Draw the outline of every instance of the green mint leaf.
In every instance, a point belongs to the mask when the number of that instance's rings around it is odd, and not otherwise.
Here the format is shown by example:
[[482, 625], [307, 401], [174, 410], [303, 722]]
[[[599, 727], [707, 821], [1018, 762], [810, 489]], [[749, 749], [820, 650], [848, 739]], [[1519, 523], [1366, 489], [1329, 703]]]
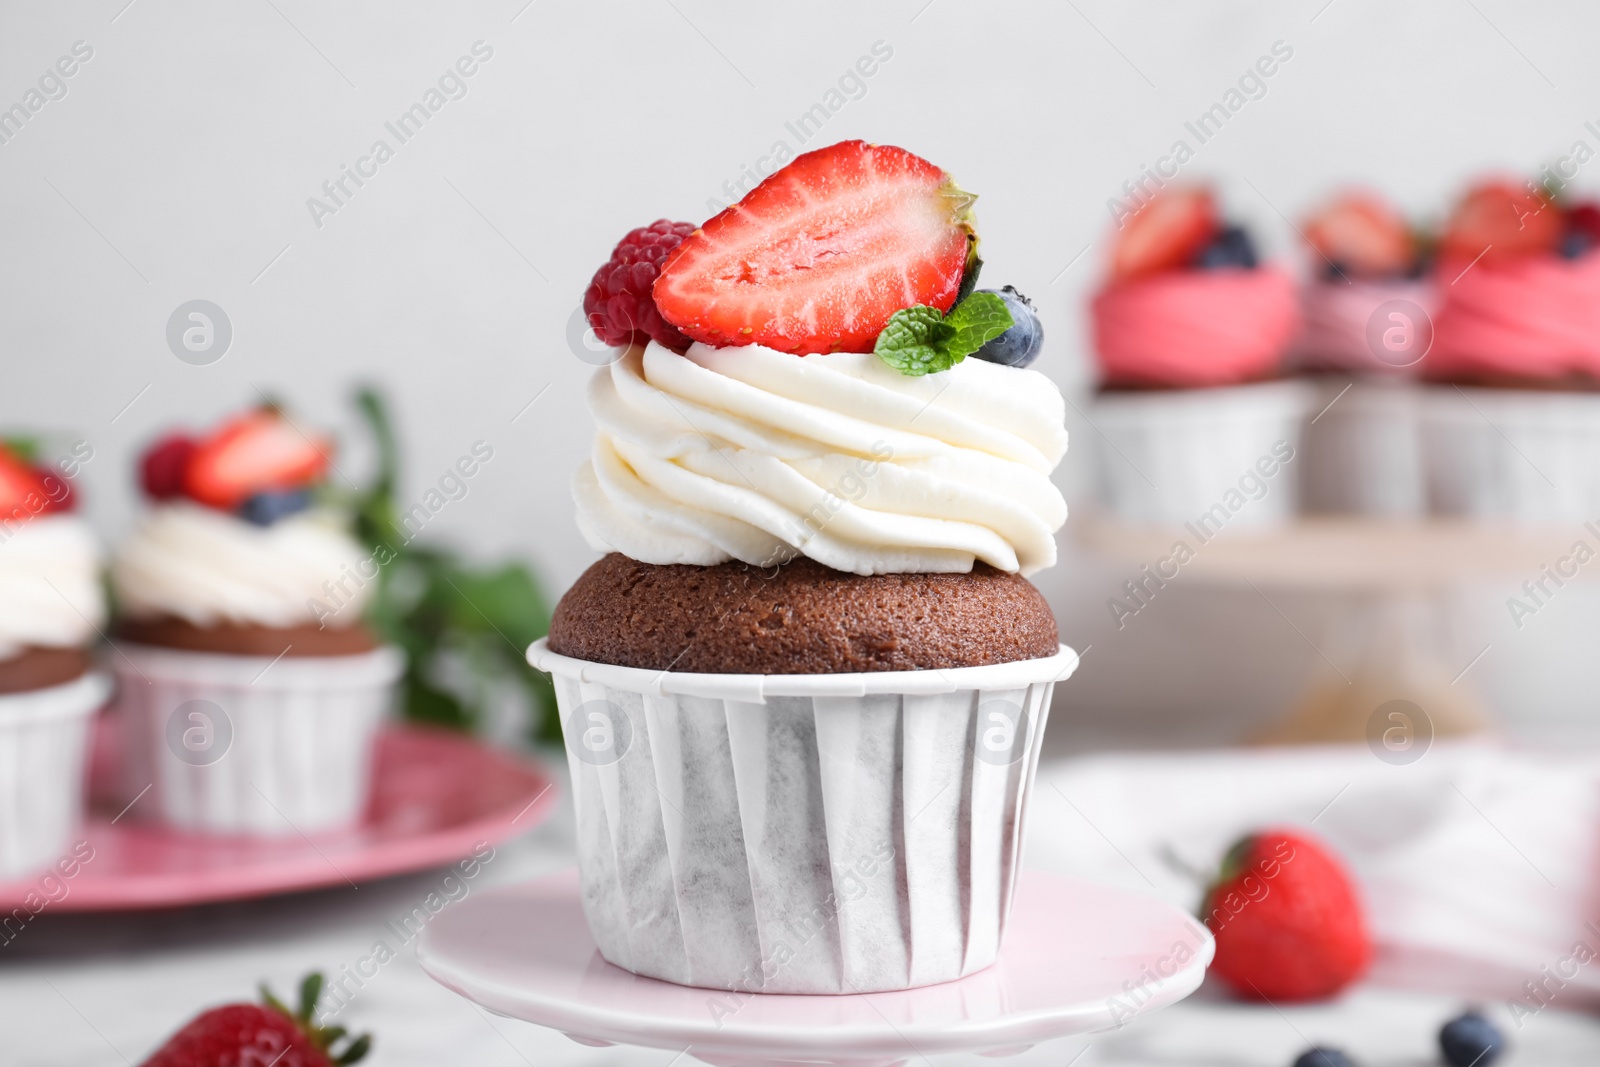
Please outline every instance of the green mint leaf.
[[875, 354], [890, 366], [909, 376], [921, 376], [946, 369], [961, 358], [951, 356], [945, 345], [953, 333], [939, 309], [927, 306], [916, 306], [896, 311], [877, 339], [874, 350]]
[[909, 376], [920, 376], [948, 369], [1012, 327], [1013, 320], [1002, 299], [994, 293], [975, 292], [958, 302], [947, 316], [930, 306], [917, 306], [896, 311], [878, 337], [874, 351], [885, 363]]
[[943, 320], [954, 333], [946, 345], [958, 360], [979, 350], [986, 343], [1002, 334], [1013, 326], [1013, 319], [1001, 296], [988, 292], [975, 292], [957, 304]]
[[[514, 560], [498, 566], [480, 566], [449, 548], [414, 541], [398, 519], [397, 487], [402, 483], [395, 429], [382, 394], [364, 387], [355, 399], [377, 448], [378, 468], [369, 488], [345, 498], [355, 515], [356, 534], [366, 543], [381, 568], [376, 591], [366, 610], [366, 620], [386, 642], [400, 647], [408, 658], [401, 686], [401, 702], [407, 719], [471, 731], [484, 721], [489, 702], [509, 687], [518, 688], [532, 716], [532, 735], [541, 741], [560, 743], [561, 727], [551, 679], [527, 664], [523, 654], [528, 644], [547, 633], [550, 605], [531, 566]], [[359, 1053], [364, 1047], [358, 1040], [349, 1051]]]

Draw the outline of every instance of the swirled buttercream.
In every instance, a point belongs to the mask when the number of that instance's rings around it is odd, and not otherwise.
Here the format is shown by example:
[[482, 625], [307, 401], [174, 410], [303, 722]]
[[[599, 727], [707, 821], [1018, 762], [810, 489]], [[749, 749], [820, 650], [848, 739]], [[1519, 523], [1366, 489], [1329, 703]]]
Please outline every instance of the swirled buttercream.
[[360, 545], [326, 512], [303, 512], [262, 528], [233, 515], [187, 503], [158, 506], [144, 517], [133, 536], [113, 561], [112, 577], [120, 611], [132, 617], [173, 616], [198, 626], [228, 623], [283, 627], [318, 621], [313, 602], [336, 596], [357, 616], [372, 586], [352, 576], [366, 559]]
[[1433, 348], [1423, 364], [1427, 376], [1446, 380], [1484, 375], [1499, 375], [1554, 381], [1569, 377], [1600, 379], [1600, 253], [1591, 252], [1572, 261], [1553, 256], [1529, 256], [1502, 263], [1441, 263], [1440, 277], [1454, 279], [1436, 316]]
[[19, 523], [0, 523], [0, 658], [9, 658], [29, 647], [67, 648], [91, 644], [104, 621], [106, 611], [100, 581], [101, 551], [86, 523], [76, 516], [56, 514], [31, 517]]
[[653, 343], [595, 373], [588, 403], [599, 427], [592, 454], [573, 480], [579, 525], [590, 545], [647, 563], [711, 565], [735, 559], [763, 567], [805, 555], [833, 569], [858, 574], [968, 571], [977, 559], [1004, 571], [1032, 573], [1055, 562], [1054, 532], [1066, 521], [1066, 503], [1048, 477], [1065, 452], [1064, 399], [1045, 375], [970, 358], [945, 371], [923, 377], [904, 376], [868, 352], [797, 356], [758, 346], [715, 348], [696, 343], [682, 356]]
[[1380, 281], [1359, 279], [1351, 281], [1322, 279], [1311, 283], [1302, 292], [1302, 330], [1296, 346], [1299, 366], [1309, 369], [1361, 371], [1370, 373], [1412, 375], [1417, 368], [1407, 352], [1398, 353], [1391, 359], [1381, 358], [1368, 336], [1370, 322], [1383, 305], [1396, 300], [1407, 301], [1431, 316], [1437, 305], [1437, 294], [1430, 281], [1405, 279]]
[[1257, 269], [1181, 270], [1111, 285], [1096, 296], [1092, 308], [1095, 348], [1106, 384], [1166, 387], [1197, 387], [1234, 384], [1273, 375], [1299, 325], [1294, 286], [1287, 276], [1270, 268]]

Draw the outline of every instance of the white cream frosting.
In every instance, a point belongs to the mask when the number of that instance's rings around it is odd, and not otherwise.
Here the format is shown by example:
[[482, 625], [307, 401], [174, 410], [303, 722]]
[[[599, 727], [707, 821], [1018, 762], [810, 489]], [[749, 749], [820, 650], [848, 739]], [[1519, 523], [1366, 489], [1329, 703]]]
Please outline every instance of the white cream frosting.
[[579, 525], [592, 547], [653, 564], [714, 564], [735, 559], [763, 567], [804, 555], [837, 570], [860, 574], [969, 571], [976, 558], [1007, 572], [1032, 573], [1056, 561], [1054, 534], [1066, 520], [1066, 503], [1048, 477], [1067, 449], [1064, 400], [1056, 386], [1042, 374], [970, 358], [945, 371], [921, 377], [905, 376], [868, 352], [797, 356], [758, 346], [715, 348], [696, 343], [682, 356], [651, 342], [595, 373], [588, 402], [599, 427], [591, 458], [573, 480]]
[[339, 603], [353, 620], [369, 597], [373, 583], [351, 577], [368, 557], [334, 514], [306, 511], [262, 528], [233, 515], [188, 503], [175, 503], [150, 510], [113, 562], [111, 574], [120, 610], [132, 617], [171, 615], [202, 627], [225, 622], [283, 627], [318, 621], [315, 603]]
[[105, 621], [106, 607], [100, 582], [101, 550], [88, 525], [75, 515], [38, 515], [14, 524], [0, 524], [0, 659], [15, 656], [27, 647], [78, 647], [91, 644]]

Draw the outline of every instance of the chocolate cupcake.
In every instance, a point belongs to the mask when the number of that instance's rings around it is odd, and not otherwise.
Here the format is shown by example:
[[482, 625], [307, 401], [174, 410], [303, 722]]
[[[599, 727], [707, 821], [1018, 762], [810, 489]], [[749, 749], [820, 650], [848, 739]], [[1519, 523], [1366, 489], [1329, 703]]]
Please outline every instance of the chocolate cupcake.
[[586, 916], [603, 957], [642, 976], [746, 992], [852, 993], [947, 982], [993, 963], [1017, 866], [1023, 817], [1053, 684], [1076, 666], [1043, 599], [1023, 576], [1051, 564], [1066, 505], [1048, 477], [1065, 452], [1064, 401], [1050, 380], [1029, 368], [1043, 337], [1031, 305], [1013, 290], [975, 291], [971, 198], [940, 169], [899, 148], [848, 142], [801, 156], [703, 227], [664, 221], [625, 236], [585, 297], [592, 328], [619, 352], [593, 379], [588, 399], [600, 433], [573, 485], [580, 529], [603, 557], [566, 593], [529, 661], [554, 675], [572, 773]]
[[1433, 240], [1413, 228], [1381, 195], [1361, 190], [1345, 190], [1322, 206], [1300, 226], [1309, 251], [1310, 277], [1300, 289], [1303, 326], [1291, 360], [1317, 391], [1316, 418], [1307, 425], [1303, 477], [1305, 510], [1394, 518], [1417, 518], [1427, 510], [1419, 428], [1419, 396], [1413, 380], [1432, 342], [1431, 324], [1440, 296], [1433, 265]]
[[92, 668], [90, 649], [104, 623], [106, 610], [100, 584], [100, 548], [86, 524], [73, 513], [74, 497], [70, 484], [58, 469], [33, 465], [20, 450], [0, 441], [0, 880], [27, 875], [63, 858], [81, 819], [90, 726], [109, 689], [106, 679]]
[[1600, 461], [1600, 201], [1558, 201], [1537, 183], [1501, 179], [1482, 182], [1469, 191], [1450, 218], [1441, 243], [1441, 277], [1451, 279], [1437, 315], [1432, 348], [1422, 365], [1429, 387], [1422, 406], [1422, 436], [1432, 508], [1439, 513], [1533, 525], [1583, 524], [1600, 512], [1600, 485], [1592, 475]]
[[[548, 640], [550, 651], [577, 659], [656, 670], [728, 674], [833, 674], [872, 671], [934, 670], [1048, 657], [1060, 651], [1055, 620], [1041, 593], [1025, 579], [978, 562], [969, 573], [844, 576], [805, 557], [763, 572], [738, 562], [709, 566], [646, 564], [613, 552], [594, 564], [562, 598], [553, 617]], [[707, 620], [707, 604], [712, 605], [716, 618]]]
[[114, 560], [111, 571], [118, 603], [120, 711], [124, 722], [129, 797], [153, 786], [141, 813], [181, 828], [218, 834], [291, 835], [348, 825], [366, 810], [372, 743], [403, 663], [397, 651], [379, 646], [360, 618], [381, 564], [350, 536], [348, 516], [318, 502], [332, 444], [306, 436], [273, 407], [241, 414], [202, 439], [172, 434], [148, 449], [141, 463], [142, 484], [153, 505]]
[[1096, 450], [1101, 503], [1115, 518], [1131, 524], [1172, 527], [1192, 524], [1206, 538], [1224, 529], [1280, 525], [1295, 515], [1299, 494], [1298, 453], [1302, 426], [1314, 394], [1305, 383], [1286, 378], [1285, 355], [1299, 325], [1294, 285], [1287, 272], [1259, 260], [1254, 241], [1242, 226], [1227, 223], [1209, 189], [1168, 185], [1119, 218], [1107, 279], [1091, 303], [1092, 340], [1101, 385], [1090, 415], [1106, 446]]

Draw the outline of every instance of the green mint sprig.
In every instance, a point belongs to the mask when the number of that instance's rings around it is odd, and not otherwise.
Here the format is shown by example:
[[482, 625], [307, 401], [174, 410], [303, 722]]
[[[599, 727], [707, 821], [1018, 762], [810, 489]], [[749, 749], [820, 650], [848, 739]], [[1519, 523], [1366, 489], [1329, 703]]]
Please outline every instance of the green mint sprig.
[[550, 677], [528, 665], [523, 653], [529, 644], [547, 633], [551, 606], [530, 564], [514, 559], [496, 566], [477, 563], [445, 546], [416, 542], [401, 520], [399, 450], [394, 427], [382, 395], [368, 386], [355, 399], [375, 443], [379, 463], [371, 486], [347, 501], [355, 516], [356, 534], [382, 563], [377, 592], [368, 606], [367, 621], [386, 642], [402, 648], [408, 661], [400, 688], [402, 710], [407, 719], [471, 732], [483, 726], [494, 701], [517, 691], [532, 714], [534, 740], [560, 742], [561, 728]]
[[946, 315], [934, 307], [921, 305], [896, 311], [876, 340], [874, 352], [881, 360], [908, 376], [920, 376], [948, 369], [1012, 327], [1013, 319], [1003, 300], [995, 293], [973, 292], [961, 299]]

